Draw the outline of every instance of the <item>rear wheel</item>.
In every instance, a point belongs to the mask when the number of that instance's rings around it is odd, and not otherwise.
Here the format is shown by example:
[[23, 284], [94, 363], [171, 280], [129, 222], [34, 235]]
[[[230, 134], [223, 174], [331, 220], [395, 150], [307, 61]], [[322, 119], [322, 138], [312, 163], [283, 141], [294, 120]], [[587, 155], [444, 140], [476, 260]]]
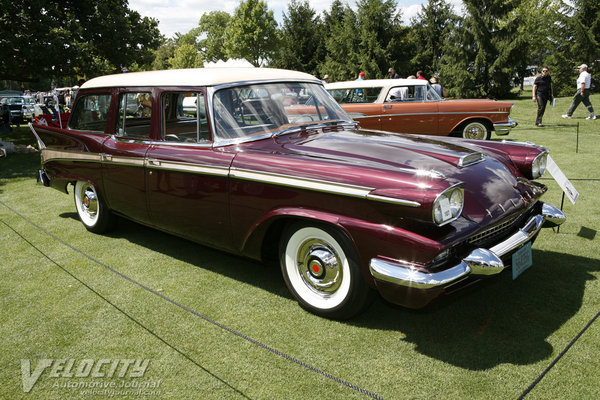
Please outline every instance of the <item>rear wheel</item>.
[[487, 126], [481, 121], [470, 121], [463, 126], [462, 133], [462, 137], [466, 139], [470, 139], [487, 140], [491, 138], [491, 133]]
[[116, 218], [106, 206], [103, 200], [99, 195], [93, 184], [85, 181], [77, 181], [74, 190], [74, 199], [78, 215], [81, 221], [88, 230], [95, 233], [104, 233], [114, 228]]
[[290, 291], [302, 307], [314, 314], [329, 318], [340, 319], [350, 318], [364, 310], [369, 304], [372, 298], [372, 291], [365, 282], [359, 267], [353, 246], [345, 235], [336, 229], [319, 225], [301, 224], [294, 224], [285, 229], [280, 244], [280, 262], [284, 279]]

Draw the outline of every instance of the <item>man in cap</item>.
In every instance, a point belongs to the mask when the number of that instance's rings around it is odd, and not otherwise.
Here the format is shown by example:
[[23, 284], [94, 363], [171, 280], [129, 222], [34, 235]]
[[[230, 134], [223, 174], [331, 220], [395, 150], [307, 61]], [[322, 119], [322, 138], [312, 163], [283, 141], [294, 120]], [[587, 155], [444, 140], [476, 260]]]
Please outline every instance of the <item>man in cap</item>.
[[563, 118], [571, 118], [573, 113], [581, 101], [585, 105], [590, 115], [585, 119], [592, 120], [596, 119], [593, 108], [589, 99], [590, 94], [591, 80], [591, 76], [588, 71], [588, 67], [586, 64], [582, 64], [578, 67], [580, 74], [577, 80], [577, 91], [569, 108], [566, 114], [562, 115]]

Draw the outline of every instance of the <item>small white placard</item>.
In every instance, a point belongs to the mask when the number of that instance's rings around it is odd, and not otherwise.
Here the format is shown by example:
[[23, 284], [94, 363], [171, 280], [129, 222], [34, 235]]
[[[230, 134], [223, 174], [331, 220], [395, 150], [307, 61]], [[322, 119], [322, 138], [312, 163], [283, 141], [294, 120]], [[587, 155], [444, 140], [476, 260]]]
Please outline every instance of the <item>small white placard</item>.
[[443, 220], [445, 221], [452, 218], [451, 208], [450, 205], [449, 199], [444, 197], [445, 198], [441, 198], [439, 203], [442, 212]]
[[571, 202], [573, 204], [575, 204], [579, 196], [579, 193], [550, 156], [548, 156], [547, 161], [547, 170], [553, 177], [558, 184], [560, 186]]

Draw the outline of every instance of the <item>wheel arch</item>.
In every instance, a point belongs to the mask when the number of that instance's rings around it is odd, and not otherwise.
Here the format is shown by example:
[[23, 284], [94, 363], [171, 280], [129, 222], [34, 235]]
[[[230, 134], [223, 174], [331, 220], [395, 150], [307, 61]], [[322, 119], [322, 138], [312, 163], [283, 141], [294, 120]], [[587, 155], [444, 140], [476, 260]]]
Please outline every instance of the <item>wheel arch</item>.
[[472, 116], [466, 118], [456, 125], [450, 134], [453, 136], [461, 137], [463, 129], [470, 123], [475, 122], [479, 122], [485, 125], [490, 133], [494, 131], [494, 126], [492, 121], [488, 118], [481, 116]]

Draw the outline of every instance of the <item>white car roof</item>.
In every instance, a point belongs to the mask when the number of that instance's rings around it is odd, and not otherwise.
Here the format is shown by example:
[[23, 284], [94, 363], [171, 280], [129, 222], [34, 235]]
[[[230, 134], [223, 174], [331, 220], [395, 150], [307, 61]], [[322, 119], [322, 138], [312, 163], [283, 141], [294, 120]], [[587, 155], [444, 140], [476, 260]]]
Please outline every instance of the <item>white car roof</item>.
[[325, 89], [335, 89], [358, 88], [385, 87], [400, 86], [408, 86], [427, 85], [427, 80], [417, 79], [368, 79], [366, 80], [360, 80], [348, 81], [329, 83], [325, 84]]
[[272, 80], [277, 81], [313, 81], [318, 83], [322, 82], [311, 75], [301, 72], [278, 69], [260, 68], [243, 68], [214, 68], [180, 69], [139, 72], [132, 72], [96, 77], [82, 84], [81, 89], [116, 87], [150, 87], [173, 86], [212, 86], [233, 83]]

